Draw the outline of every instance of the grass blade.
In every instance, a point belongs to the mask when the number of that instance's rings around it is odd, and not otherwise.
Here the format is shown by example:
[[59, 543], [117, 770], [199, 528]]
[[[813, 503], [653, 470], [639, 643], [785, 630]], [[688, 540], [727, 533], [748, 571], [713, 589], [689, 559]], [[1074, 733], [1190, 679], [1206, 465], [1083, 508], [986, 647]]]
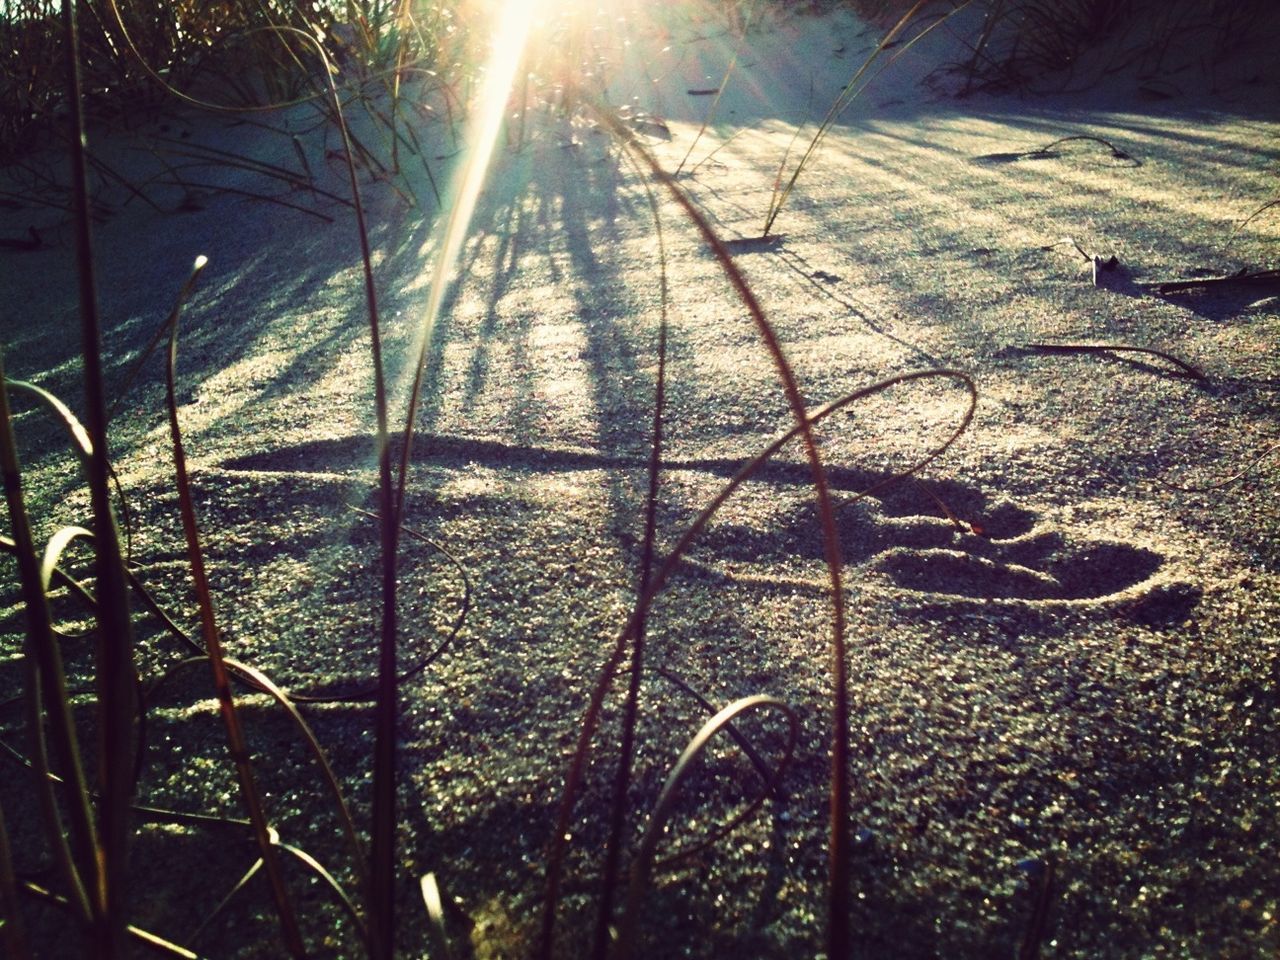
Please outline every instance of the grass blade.
[[[583, 776], [590, 741], [598, 724], [603, 701], [622, 658], [636, 618], [635, 614], [624, 628], [612, 653], [602, 668], [580, 727], [579, 740], [565, 778], [557, 823], [548, 854], [541, 937], [536, 956], [547, 959], [552, 955], [555, 915], [559, 897], [561, 875], [574, 801]], [[813, 411], [807, 419], [810, 428], [836, 412], [897, 385], [933, 378], [954, 379], [966, 388], [968, 405], [955, 430], [941, 443], [912, 465], [850, 501], [855, 502], [892, 483], [915, 475], [947, 451], [967, 429], [976, 412], [978, 394], [972, 378], [959, 371], [941, 368], [897, 375], [852, 392]], [[776, 439], [736, 473], [690, 524], [657, 571], [636, 610], [646, 609], [663, 589], [698, 536], [732, 494], [777, 453], [801, 434], [802, 425], [795, 425]]]
[[360, 247], [374, 374], [379, 507], [382, 520], [380, 528], [382, 610], [379, 637], [378, 692], [375, 707], [372, 846], [368, 893], [372, 955], [375, 960], [391, 960], [394, 950], [396, 794], [396, 729], [398, 712], [397, 623], [397, 557], [400, 504], [393, 488], [388, 420], [388, 407], [378, 305], [367, 227], [360, 193], [351, 137], [324, 49], [316, 45], [325, 66], [325, 76], [343, 147]]
[[175, 468], [175, 481], [187, 550], [187, 559], [197, 597], [204, 643], [212, 670], [215, 692], [226, 730], [230, 755], [235, 765], [243, 802], [254, 829], [287, 949], [296, 958], [306, 953], [290, 897], [287, 890], [259, 791], [256, 786], [241, 723], [232, 696], [200, 543], [179, 421], [176, 388], [178, 321], [182, 303], [207, 261], [203, 256], [198, 259], [171, 315], [166, 384], [166, 397]]
[[133, 640], [123, 558], [111, 502], [104, 376], [101, 353], [101, 325], [98, 310], [88, 188], [87, 156], [81, 87], [76, 2], [68, 0], [62, 4], [68, 102], [70, 109], [70, 153], [74, 199], [74, 231], [82, 337], [87, 429], [93, 445], [88, 480], [96, 548], [96, 578], [100, 635], [97, 673], [100, 803], [100, 827], [97, 856], [100, 868], [93, 894], [96, 932], [92, 940], [94, 953], [107, 959], [124, 956], [127, 902], [126, 875], [132, 781], [131, 745], [134, 708]]
[[757, 298], [709, 222], [678, 183], [657, 162], [655, 157], [612, 115], [600, 113], [617, 137], [650, 169], [656, 179], [664, 185], [696, 227], [750, 315], [765, 346], [772, 359], [809, 462], [823, 537], [825, 559], [831, 586], [832, 626], [832, 682], [833, 688], [828, 913], [828, 957], [832, 960], [845, 960], [850, 947], [846, 906], [848, 886], [849, 788], [848, 772], [849, 702], [845, 640], [845, 608], [841, 548], [827, 481], [806, 405], [780, 343]]
[[[48, 838], [79, 919], [89, 924], [96, 913], [90, 892], [97, 887], [98, 841], [89, 800], [89, 794], [67, 693], [61, 658], [40, 573], [40, 565], [25, 506], [8, 397], [8, 389], [0, 363], [0, 460], [27, 622], [24, 658], [27, 674], [27, 697], [28, 729], [32, 739], [32, 755], [37, 771], [37, 791]], [[46, 720], [64, 777], [73, 785], [69, 803], [70, 837], [65, 836], [49, 776], [51, 770], [46, 749], [45, 728]]]
[[[867, 58], [832, 104], [814, 136], [798, 161], [786, 185], [779, 190], [775, 187], [761, 235], [768, 236], [773, 225], [794, 189], [799, 177], [810, 161], [821, 142], [839, 117], [865, 87], [867, 83], [858, 84], [882, 52], [889, 48], [922, 9], [928, 5], [929, 0], [918, 1], [901, 17]], [[885, 66], [891, 65], [924, 37], [968, 5], [971, 0], [964, 0], [896, 50]]]
[[705, 113], [701, 124], [697, 133], [694, 137], [676, 169], [673, 175], [679, 177], [685, 165], [713, 119], [732, 75], [737, 65], [739, 55], [736, 50], [727, 67], [715, 94], [714, 99]]
[[32, 957], [19, 907], [17, 881], [14, 873], [7, 827], [2, 809], [0, 809], [0, 943], [4, 948], [4, 955], [15, 960], [28, 960]]
[[653, 217], [658, 251], [660, 316], [658, 332], [656, 384], [652, 423], [640, 575], [638, 585], [629, 682], [624, 705], [623, 730], [619, 751], [601, 885], [593, 956], [603, 960], [608, 949], [612, 919], [612, 897], [622, 853], [627, 794], [630, 783], [645, 649], [646, 609], [640, 602], [647, 590], [654, 567], [658, 496], [662, 458], [666, 387], [669, 287], [665, 241], [657, 199], [647, 179], [642, 178]]
[[788, 743], [783, 756], [791, 756], [798, 736], [798, 720], [793, 711], [782, 701], [765, 695], [754, 695], [731, 703], [706, 722], [682, 753], [670, 773], [656, 802], [632, 868], [626, 908], [620, 926], [615, 960], [628, 960], [638, 938], [636, 926], [639, 904], [648, 880], [657, 845], [662, 838], [671, 807], [680, 787], [693, 771], [697, 760], [706, 749], [713, 738], [744, 713], [768, 709], [780, 710], [788, 720]]

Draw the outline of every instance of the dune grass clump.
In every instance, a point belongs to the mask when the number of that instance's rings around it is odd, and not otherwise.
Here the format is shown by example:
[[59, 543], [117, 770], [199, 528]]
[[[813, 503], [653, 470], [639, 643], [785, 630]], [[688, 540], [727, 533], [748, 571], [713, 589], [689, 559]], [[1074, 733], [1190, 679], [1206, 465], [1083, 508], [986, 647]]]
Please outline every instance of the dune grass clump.
[[[97, 178], [119, 191], [125, 203], [135, 199], [154, 206], [161, 188], [179, 187], [188, 195], [221, 191], [281, 204], [329, 219], [316, 203], [344, 202], [323, 187], [295, 134], [297, 168], [183, 140], [168, 130], [167, 116], [174, 110], [193, 108], [251, 117], [291, 135], [280, 119], [282, 107], [312, 108], [318, 123], [336, 130], [338, 122], [323, 78], [331, 74], [349, 111], [361, 112], [368, 122], [361, 138], [349, 130], [358, 167], [367, 177], [388, 182], [409, 202], [440, 204], [432, 163], [436, 151], [421, 139], [422, 120], [451, 120], [471, 76], [473, 30], [452, 4], [385, 0], [356, 0], [339, 4], [302, 0], [230, 0], [218, 3], [160, 3], [155, 0], [85, 0], [80, 6], [81, 67], [86, 128], [130, 129], [161, 166], [160, 172], [137, 182], [99, 156], [90, 157]], [[0, 156], [24, 201], [71, 210], [70, 187], [27, 159], [43, 149], [67, 149], [62, 71], [51, 65], [61, 63], [60, 4], [51, 0], [14, 0], [0, 16]], [[229, 184], [207, 174], [221, 170], [249, 172], [262, 187]], [[403, 174], [408, 160], [426, 180], [427, 196], [418, 196]], [[99, 196], [94, 198], [96, 219], [112, 212]]]
[[1045, 90], [1085, 88], [1120, 70], [1132, 70], [1152, 96], [1167, 95], [1167, 80], [1188, 64], [1206, 69], [1212, 85], [1218, 69], [1262, 37], [1273, 36], [1280, 21], [1280, 9], [1265, 0], [1173, 0], [981, 0], [982, 25], [969, 41], [973, 53], [966, 61], [951, 65], [949, 72], [961, 79], [961, 93], [983, 90]]
[[[311, 19], [324, 13], [322, 5], [306, 3], [158, 3], [147, 0], [91, 0], [80, 5], [81, 72], [88, 124], [121, 117], [126, 123], [157, 103], [162, 95], [151, 80], [154, 73], [182, 91], [201, 85], [221, 88], [229, 98], [251, 96], [238, 78], [253, 76], [280, 94], [290, 89], [289, 77], [302, 75], [288, 65], [288, 53], [261, 37], [252, 48], [246, 37], [284, 25], [309, 30], [323, 22]], [[49, 65], [61, 62], [62, 36], [59, 11], [63, 5], [55, 0], [18, 0], [5, 4], [0, 21], [0, 77], [0, 148], [9, 159], [51, 138], [61, 140], [66, 126], [58, 122], [58, 108], [66, 102], [61, 72]]]

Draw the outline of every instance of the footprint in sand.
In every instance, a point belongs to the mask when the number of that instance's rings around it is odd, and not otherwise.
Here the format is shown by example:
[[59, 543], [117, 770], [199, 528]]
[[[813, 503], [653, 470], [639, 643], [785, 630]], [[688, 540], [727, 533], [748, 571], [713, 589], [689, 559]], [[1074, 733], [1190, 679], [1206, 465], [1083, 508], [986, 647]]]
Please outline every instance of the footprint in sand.
[[[1105, 606], [1153, 627], [1183, 622], [1200, 600], [1200, 589], [1172, 578], [1166, 556], [1151, 547], [1078, 535], [1076, 531], [1006, 500], [989, 503], [980, 492], [957, 484], [934, 485], [934, 491], [961, 517], [981, 518], [982, 535], [959, 530], [936, 509], [936, 503], [920, 486], [904, 485], [860, 502], [837, 507], [839, 532], [847, 566], [858, 568], [869, 587], [881, 583], [891, 591], [913, 595], [940, 612], [1000, 608]], [[788, 554], [821, 561], [823, 554], [812, 507], [807, 506], [781, 519], [773, 531], [724, 523], [709, 530], [707, 548], [697, 558], [738, 580], [748, 579], [764, 587], [769, 581], [768, 569]]]
[[1170, 577], [1165, 557], [1154, 549], [1113, 541], [1075, 538], [1064, 528], [1043, 529], [1043, 522], [1037, 531], [1005, 541], [963, 535], [952, 548], [892, 548], [879, 554], [870, 566], [897, 588], [951, 601], [950, 606], [978, 603], [985, 607], [1023, 607], [1031, 605], [1048, 610], [1061, 607], [1106, 607], [1151, 627], [1171, 626], [1185, 621], [1202, 597], [1200, 588]]
[[1149, 549], [1093, 540], [1073, 543], [1057, 531], [1031, 535], [1008, 543], [974, 538], [977, 542], [960, 549], [929, 549], [895, 548], [882, 552], [873, 565], [902, 588], [981, 599], [1090, 600], [1112, 596], [1150, 580], [1162, 567], [1163, 557]]

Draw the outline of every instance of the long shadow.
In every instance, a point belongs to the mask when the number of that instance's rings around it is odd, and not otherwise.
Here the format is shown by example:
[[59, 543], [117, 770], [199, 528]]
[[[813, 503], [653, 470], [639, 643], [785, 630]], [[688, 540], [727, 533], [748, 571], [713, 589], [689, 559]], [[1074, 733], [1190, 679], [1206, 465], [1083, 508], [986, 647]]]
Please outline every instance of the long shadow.
[[[647, 469], [648, 461], [644, 456], [509, 443], [501, 441], [437, 435], [415, 435], [411, 455], [413, 462], [457, 469], [473, 463], [500, 469], [538, 473], [583, 471], [607, 469], [629, 471]], [[230, 470], [284, 472], [341, 472], [369, 467], [373, 437], [346, 437], [312, 441], [276, 450], [227, 459], [220, 465]], [[826, 469], [832, 489], [860, 493], [878, 486], [893, 476], [885, 472], [830, 464]], [[803, 487], [811, 485], [812, 477], [808, 464], [773, 460], [760, 467], [753, 475], [754, 480]], [[745, 464], [746, 456], [741, 460], [729, 458], [674, 458], [663, 460], [663, 471], [693, 470], [730, 478]], [[933, 483], [944, 498], [967, 496], [964, 486], [947, 480]], [[887, 505], [899, 502], [901, 487], [889, 487], [872, 495]], [[927, 502], [924, 495], [907, 497], [912, 502]]]

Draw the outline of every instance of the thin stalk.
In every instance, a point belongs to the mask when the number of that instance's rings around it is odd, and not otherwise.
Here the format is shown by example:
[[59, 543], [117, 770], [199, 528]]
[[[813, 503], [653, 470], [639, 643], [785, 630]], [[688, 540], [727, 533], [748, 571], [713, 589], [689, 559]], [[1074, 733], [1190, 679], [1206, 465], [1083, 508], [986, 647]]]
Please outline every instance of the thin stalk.
[[15, 960], [30, 960], [31, 954], [17, 898], [17, 882], [14, 872], [8, 835], [2, 809], [0, 809], [0, 942], [4, 947], [5, 956]]
[[832, 726], [828, 863], [827, 957], [831, 960], [845, 960], [850, 950], [848, 907], [849, 881], [849, 819], [850, 791], [848, 757], [850, 703], [845, 632], [846, 624], [842, 553], [828, 483], [806, 405], [784, 351], [758, 300], [709, 222], [680, 186], [616, 119], [610, 118], [616, 133], [645, 163], [692, 220], [733, 286], [740, 301], [748, 311], [770, 355], [798, 429], [812, 475], [831, 588], [832, 618], [831, 630]]
[[681, 160], [673, 175], [678, 177], [715, 115], [726, 88], [738, 62], [739, 54], [736, 50], [727, 67], [716, 92], [715, 97], [705, 114], [699, 129]]
[[392, 142], [392, 152], [391, 159], [393, 171], [400, 174], [397, 129], [403, 72], [407, 62], [410, 48], [409, 29], [412, 23], [411, 0], [401, 0], [396, 16], [397, 35], [396, 65], [391, 87], [391, 98], [392, 102], [389, 125]]
[[[896, 384], [931, 377], [948, 377], [962, 381], [972, 400], [959, 427], [948, 440], [901, 476], [910, 476], [947, 450], [968, 426], [976, 406], [976, 389], [967, 375], [940, 369], [894, 377], [854, 393], [810, 415], [779, 342], [760, 305], [726, 247], [688, 195], [620, 121], [606, 110], [596, 111], [603, 124], [649, 168], [653, 176], [666, 187], [698, 229], [752, 319], [774, 362], [796, 422], [795, 426], [739, 471], [695, 520], [661, 566], [636, 610], [645, 611], [677, 566], [682, 555], [733, 491], [792, 438], [801, 438], [811, 469], [832, 592], [832, 725], [827, 946], [829, 958], [844, 960], [851, 950], [848, 912], [849, 868], [849, 701], [842, 563], [830, 492], [812, 428], [817, 421], [850, 403]], [[635, 629], [638, 614], [633, 614], [602, 668], [579, 732], [579, 737], [562, 790], [560, 808], [547, 859], [547, 883], [542, 915], [542, 928], [535, 957], [550, 958], [553, 951], [555, 916], [559, 899], [561, 876], [576, 795], [605, 697]]]
[[[829, 109], [813, 138], [797, 163], [786, 185], [772, 196], [761, 236], [767, 236], [791, 194], [801, 174], [812, 158], [818, 147], [838, 118], [870, 81], [860, 84], [859, 82], [882, 52], [886, 50], [909, 24], [920, 10], [927, 5], [928, 0], [918, 0], [900, 19], [863, 63]], [[886, 64], [891, 65], [924, 37], [968, 5], [972, 0], [965, 0], [941, 17], [895, 51]]]
[[375, 728], [371, 860], [368, 889], [371, 953], [374, 960], [391, 960], [394, 950], [394, 913], [396, 806], [396, 732], [398, 705], [397, 650], [397, 555], [400, 508], [393, 486], [388, 423], [388, 408], [378, 306], [367, 228], [353, 153], [353, 145], [326, 53], [318, 43], [316, 47], [325, 65], [324, 73], [339, 129], [347, 169], [361, 253], [367, 313], [369, 321], [374, 378], [380, 526], [382, 611], [379, 638], [378, 693], [375, 708]]
[[98, 311], [91, 229], [84, 124], [75, 0], [62, 3], [70, 116], [72, 181], [75, 200], [75, 240], [82, 334], [87, 429], [93, 445], [88, 477], [96, 546], [96, 576], [100, 633], [97, 672], [100, 803], [99, 869], [95, 917], [97, 930], [92, 942], [95, 954], [105, 958], [124, 956], [127, 902], [126, 871], [132, 782], [130, 757], [134, 706], [132, 631], [123, 559], [111, 504], [104, 374], [101, 355], [101, 325]]
[[231, 693], [230, 682], [215, 617], [197, 524], [179, 421], [176, 388], [176, 369], [180, 310], [207, 261], [200, 256], [170, 315], [170, 332], [166, 380], [166, 396], [175, 470], [175, 480], [187, 552], [187, 559], [198, 602], [204, 646], [208, 654], [217, 699], [227, 735], [229, 753], [237, 771], [242, 797], [258, 843], [286, 946], [293, 957], [302, 957], [306, 952], [272, 839], [261, 797], [256, 785], [240, 719]]
[[[829, 416], [860, 400], [873, 396], [897, 385], [933, 378], [953, 379], [963, 384], [969, 396], [969, 402], [961, 421], [949, 437], [910, 467], [872, 489], [913, 476], [950, 449], [971, 423], [977, 406], [977, 389], [969, 375], [954, 370], [940, 368], [898, 375], [857, 390], [812, 412], [804, 425], [796, 425], [776, 439], [734, 475], [690, 524], [659, 567], [637, 609], [647, 608], [662, 590], [697, 537], [734, 492], [785, 446], [800, 435], [804, 426], [811, 428]], [[562, 789], [557, 822], [548, 853], [541, 937], [535, 956], [546, 960], [552, 956], [556, 907], [558, 903], [562, 870], [575, 798], [583, 776], [590, 742], [598, 725], [603, 702], [635, 626], [635, 613], [622, 631], [611, 654], [602, 668], [580, 727], [578, 742]], [[872, 491], [865, 491], [850, 503], [869, 495]]]
[[995, 29], [1002, 17], [1005, 0], [996, 0], [993, 8], [985, 14], [983, 29], [973, 49], [973, 56], [969, 63], [964, 87], [961, 96], [971, 93], [979, 59], [986, 56], [986, 52]]
[[705, 164], [714, 158], [715, 155], [730, 144], [740, 136], [759, 125], [758, 122], [749, 126], [741, 127], [723, 141], [690, 168], [687, 177], [691, 177]]
[[623, 729], [615, 778], [605, 864], [602, 874], [593, 956], [598, 960], [604, 960], [608, 950], [613, 909], [613, 893], [621, 860], [626, 814], [626, 798], [631, 779], [645, 647], [647, 607], [640, 604], [652, 577], [655, 555], [657, 505], [661, 471], [665, 406], [669, 287], [665, 241], [659, 207], [651, 185], [641, 176], [653, 215], [659, 262], [660, 314], [657, 351], [658, 356], [641, 563], [634, 621], [636, 625], [631, 641], [632, 651], [629, 683], [624, 706]]

